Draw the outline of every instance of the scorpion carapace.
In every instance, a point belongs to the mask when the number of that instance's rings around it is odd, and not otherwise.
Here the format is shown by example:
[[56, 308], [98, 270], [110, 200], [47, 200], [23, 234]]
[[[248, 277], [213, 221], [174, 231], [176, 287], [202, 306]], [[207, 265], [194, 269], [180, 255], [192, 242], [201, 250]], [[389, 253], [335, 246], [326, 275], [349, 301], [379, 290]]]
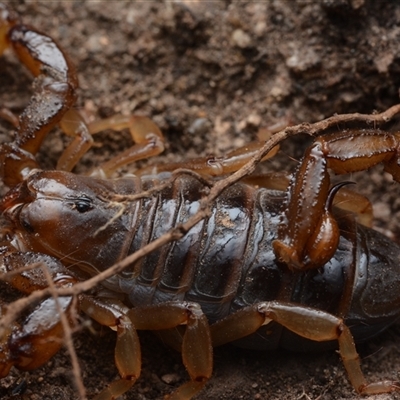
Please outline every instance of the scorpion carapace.
[[[398, 381], [367, 383], [362, 373], [353, 338], [359, 341], [372, 337], [397, 320], [400, 314], [400, 296], [398, 289], [400, 247], [381, 234], [356, 222], [354, 213], [364, 214], [363, 223], [369, 225], [371, 206], [367, 200], [330, 183], [328, 168], [340, 174], [366, 169], [380, 162], [399, 181], [399, 135], [375, 129], [346, 130], [317, 137], [290, 182], [281, 176], [246, 177], [238, 183], [214, 178], [238, 170], [250, 160], [259, 160], [280, 140], [272, 138], [266, 145], [254, 142], [221, 158], [210, 157], [139, 170], [135, 176], [115, 179], [108, 178], [119, 166], [160, 153], [164, 148], [162, 132], [147, 118], [118, 116], [88, 125], [73, 108], [78, 83], [71, 63], [52, 38], [26, 25], [5, 5], [0, 5], [0, 52], [11, 47], [35, 76], [35, 94], [18, 121], [11, 117], [16, 129], [15, 141], [0, 146], [2, 179], [11, 189], [0, 202], [5, 225], [2, 230], [0, 260], [4, 279], [23, 293], [48, 295], [17, 321], [2, 307], [3, 321], [0, 325], [0, 377], [5, 377], [13, 366], [25, 371], [38, 367], [52, 357], [62, 345], [66, 324], [76, 325], [75, 313], [80, 311], [117, 332], [115, 358], [120, 377], [98, 395], [96, 399], [113, 399], [129, 390], [140, 375], [141, 359], [137, 329], [157, 330], [165, 341], [180, 350], [191, 380], [181, 386], [168, 398], [189, 399], [201, 390], [212, 374], [212, 347], [233, 341], [242, 346], [269, 349], [278, 347], [310, 349], [338, 342], [340, 354], [352, 385], [361, 394], [383, 393], [399, 390]], [[129, 128], [136, 145], [83, 176], [69, 172], [91, 146], [93, 133], [106, 128], [119, 129]], [[57, 124], [73, 138], [54, 171], [41, 171], [35, 157], [45, 135]], [[83, 283], [100, 276], [105, 277], [99, 286], [83, 288]], [[225, 181], [224, 191], [214, 190]], [[150, 252], [143, 250], [160, 241]], [[165, 232], [176, 232], [170, 238]]]

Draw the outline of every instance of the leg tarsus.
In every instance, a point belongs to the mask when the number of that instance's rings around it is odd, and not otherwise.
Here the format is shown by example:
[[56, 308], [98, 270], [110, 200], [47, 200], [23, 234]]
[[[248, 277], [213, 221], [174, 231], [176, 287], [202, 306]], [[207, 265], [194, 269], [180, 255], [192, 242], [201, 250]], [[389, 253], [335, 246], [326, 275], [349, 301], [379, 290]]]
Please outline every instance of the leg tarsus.
[[202, 381], [190, 381], [182, 385], [175, 391], [171, 394], [164, 397], [165, 400], [186, 400], [190, 399], [196, 394], [204, 387], [207, 382], [208, 378], [206, 378]]
[[339, 351], [344, 365], [348, 374], [350, 382], [358, 393], [365, 395], [388, 393], [395, 391], [400, 391], [400, 382], [388, 380], [370, 383], [367, 383], [360, 367], [360, 359], [355, 347], [354, 340], [348, 327], [342, 323], [341, 323], [339, 331], [340, 333], [338, 337], [339, 347]]
[[136, 379], [128, 380], [130, 379], [120, 379], [110, 383], [107, 388], [106, 388], [100, 393], [93, 398], [93, 400], [112, 400], [116, 399], [120, 396], [127, 392], [135, 383]]

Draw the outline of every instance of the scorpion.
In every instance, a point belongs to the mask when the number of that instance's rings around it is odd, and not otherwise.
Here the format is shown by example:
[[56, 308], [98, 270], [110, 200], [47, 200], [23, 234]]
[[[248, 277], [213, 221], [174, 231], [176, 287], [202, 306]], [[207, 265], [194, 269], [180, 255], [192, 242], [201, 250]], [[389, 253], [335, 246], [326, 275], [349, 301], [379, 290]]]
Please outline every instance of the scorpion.
[[[115, 362], [120, 376], [97, 395], [96, 400], [116, 398], [129, 390], [141, 374], [141, 358], [137, 330], [156, 330], [164, 341], [180, 351], [190, 379], [169, 395], [169, 399], [190, 399], [202, 389], [212, 375], [212, 347], [232, 342], [241, 346], [266, 350], [282, 347], [288, 349], [317, 349], [337, 345], [351, 384], [359, 394], [367, 395], [400, 391], [399, 382], [387, 380], [368, 383], [362, 373], [355, 343], [374, 337], [396, 321], [400, 315], [400, 296], [396, 282], [400, 274], [400, 246], [369, 226], [371, 204], [363, 197], [342, 187], [348, 182], [331, 185], [329, 169], [341, 174], [364, 170], [380, 163], [400, 183], [400, 134], [377, 129], [346, 129], [317, 136], [306, 152], [291, 180], [286, 177], [267, 174], [259, 179], [249, 176], [230, 184], [209, 203], [204, 214], [190, 225], [186, 224], [201, 210], [202, 201], [219, 178], [238, 170], [253, 159], [269, 157], [262, 142], [254, 142], [221, 158], [206, 157], [139, 170], [135, 175], [111, 179], [112, 173], [122, 166], [160, 153], [164, 147], [164, 139], [158, 127], [146, 117], [120, 115], [88, 125], [74, 108], [78, 83], [74, 67], [68, 56], [51, 37], [23, 23], [18, 15], [6, 5], [0, 3], [0, 54], [10, 47], [34, 76], [34, 95], [18, 119], [2, 112], [15, 126], [14, 141], [0, 145], [0, 175], [9, 189], [0, 202], [4, 223], [1, 233], [0, 268], [5, 280], [13, 287], [27, 295], [50, 287], [57, 290], [58, 296], [48, 295], [33, 304], [22, 317], [1, 328], [0, 345], [0, 378], [7, 376], [13, 366], [26, 372], [44, 365], [63, 345], [63, 315], [72, 326], [79, 311], [116, 332]], [[108, 128], [118, 130], [129, 128], [135, 143], [131, 148], [93, 169], [85, 176], [70, 172], [93, 143], [92, 134]], [[41, 170], [35, 158], [43, 140], [56, 125], [73, 138], [59, 159], [56, 170]], [[72, 289], [87, 278], [106, 275], [96, 288], [73, 294]], [[179, 227], [175, 236], [149, 252], [139, 252], [149, 244], [160, 239], [175, 227]], [[112, 266], [123, 264], [116, 274], [104, 275]], [[2, 305], [1, 315], [8, 317], [8, 306]]]

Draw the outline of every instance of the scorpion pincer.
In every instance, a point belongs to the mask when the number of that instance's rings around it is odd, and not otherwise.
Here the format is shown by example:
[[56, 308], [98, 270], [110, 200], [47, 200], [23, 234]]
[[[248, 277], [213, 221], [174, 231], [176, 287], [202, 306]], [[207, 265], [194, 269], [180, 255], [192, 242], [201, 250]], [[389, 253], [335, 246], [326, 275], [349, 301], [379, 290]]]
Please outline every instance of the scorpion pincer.
[[[181, 351], [190, 379], [168, 397], [172, 399], [189, 399], [202, 389], [212, 374], [212, 347], [231, 342], [247, 347], [266, 349], [281, 347], [299, 350], [325, 348], [337, 343], [351, 383], [358, 394], [371, 394], [398, 391], [400, 387], [397, 381], [367, 383], [362, 373], [354, 342], [370, 339], [395, 322], [400, 314], [400, 247], [378, 232], [357, 222], [354, 216], [371, 207], [368, 202], [330, 183], [328, 168], [339, 174], [367, 169], [379, 163], [400, 182], [399, 133], [390, 134], [378, 129], [359, 129], [326, 134], [317, 137], [306, 153], [290, 183], [265, 176], [260, 187], [245, 179], [230, 186], [209, 205], [208, 214], [177, 240], [165, 244], [128, 265], [123, 271], [103, 281], [101, 287], [76, 295], [49, 296], [30, 309], [28, 315], [2, 329], [0, 341], [0, 377], [5, 377], [13, 366], [23, 370], [31, 370], [45, 364], [62, 346], [63, 333], [60, 312], [73, 324], [75, 312], [80, 311], [117, 332], [115, 358], [120, 377], [97, 395], [96, 399], [113, 399], [129, 390], [140, 375], [141, 356], [137, 330], [157, 330], [165, 341]], [[2, 271], [10, 284], [25, 294], [51, 286], [57, 289], [69, 288], [90, 276], [95, 276], [192, 217], [198, 211], [201, 200], [216, 178], [239, 169], [262, 147], [256, 141], [219, 159], [201, 158], [182, 163], [159, 166], [157, 175], [138, 170], [136, 176], [110, 179], [110, 175], [120, 166], [160, 153], [163, 149], [163, 135], [148, 118], [118, 116], [88, 125], [73, 108], [78, 84], [73, 64], [52, 38], [21, 22], [18, 16], [5, 5], [0, 5], [0, 53], [10, 47], [35, 76], [35, 94], [15, 125], [15, 140], [0, 146], [1, 175], [5, 184], [11, 188], [0, 203], [5, 225], [2, 230], [0, 261]], [[69, 172], [93, 143], [92, 134], [107, 127], [117, 130], [129, 128], [136, 144], [83, 177]], [[73, 138], [53, 172], [40, 170], [35, 158], [45, 136], [57, 124]], [[334, 205], [336, 200], [350, 199], [352, 213]]]

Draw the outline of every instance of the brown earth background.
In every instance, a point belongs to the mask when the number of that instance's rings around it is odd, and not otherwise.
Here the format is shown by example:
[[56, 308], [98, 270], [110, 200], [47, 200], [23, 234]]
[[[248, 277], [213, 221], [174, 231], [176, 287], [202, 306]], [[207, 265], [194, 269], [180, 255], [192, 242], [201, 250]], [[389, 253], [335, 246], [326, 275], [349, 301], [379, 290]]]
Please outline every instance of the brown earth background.
[[[77, 106], [88, 120], [120, 113], [149, 115], [161, 128], [167, 139], [167, 150], [156, 162], [176, 160], [210, 153], [221, 155], [255, 138], [259, 129], [285, 123], [314, 122], [337, 113], [382, 111], [399, 101], [400, 73], [400, 4], [396, 1], [363, 0], [279, 1], [136, 1], [10, 1], [27, 23], [39, 28], [56, 39], [76, 63], [81, 87]], [[258, 399], [317, 400], [358, 399], [335, 352], [315, 354], [269, 353], [246, 351], [230, 346], [215, 349], [214, 375], [197, 399]], [[0, 383], [0, 399], [76, 399], [68, 352], [63, 350], [45, 366], [26, 375], [15, 371]], [[143, 400], [160, 399], [188, 378], [179, 356], [150, 335], [140, 334], [143, 347], [143, 372], [135, 387], [121, 398]], [[96, 335], [85, 329], [75, 336], [75, 344], [88, 394], [96, 393], [117, 376], [113, 358], [114, 332], [92, 325]], [[358, 182], [357, 189], [373, 201], [377, 228], [398, 238], [400, 205], [398, 185], [378, 167], [367, 173], [354, 174], [349, 178]], [[369, 381], [398, 378], [400, 367], [400, 325], [395, 325], [378, 339], [359, 347], [363, 369]], [[10, 52], [0, 62], [0, 105], [19, 113], [30, 98], [32, 79]], [[130, 140], [128, 133], [106, 132], [96, 137], [96, 146], [84, 159], [76, 171], [82, 171], [127, 147]], [[301, 137], [285, 144], [279, 157], [263, 164], [263, 171], [293, 168], [310, 139]], [[66, 141], [60, 131], [48, 136], [40, 157], [44, 168], [53, 167]], [[0, 141], [10, 141], [10, 125], [0, 120]], [[28, 383], [24, 394], [12, 395], [20, 377]], [[371, 400], [400, 399], [400, 394], [371, 396]], [[12, 295], [3, 285], [0, 296], [8, 302]]]

